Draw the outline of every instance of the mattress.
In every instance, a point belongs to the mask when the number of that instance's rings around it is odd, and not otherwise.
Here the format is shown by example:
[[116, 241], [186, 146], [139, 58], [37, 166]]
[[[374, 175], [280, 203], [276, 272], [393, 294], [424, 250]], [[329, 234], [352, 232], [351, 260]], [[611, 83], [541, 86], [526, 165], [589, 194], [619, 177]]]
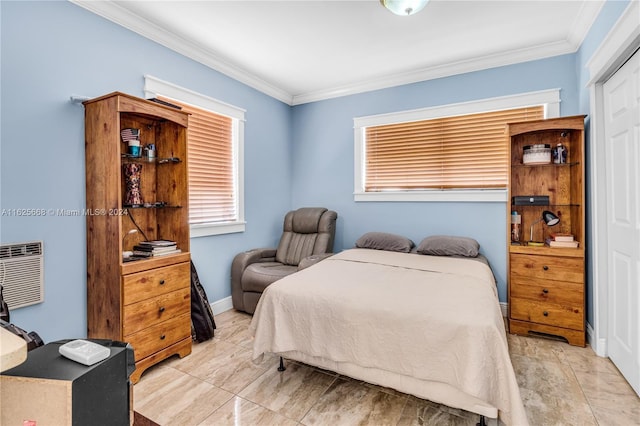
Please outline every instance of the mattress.
[[486, 263], [466, 259], [364, 249], [349, 249], [274, 283], [265, 290], [256, 309], [250, 328], [254, 336], [253, 357], [257, 362], [266, 353], [272, 353], [450, 406], [493, 418], [498, 417], [507, 424], [528, 425], [508, 350], [506, 335], [493, 274]]

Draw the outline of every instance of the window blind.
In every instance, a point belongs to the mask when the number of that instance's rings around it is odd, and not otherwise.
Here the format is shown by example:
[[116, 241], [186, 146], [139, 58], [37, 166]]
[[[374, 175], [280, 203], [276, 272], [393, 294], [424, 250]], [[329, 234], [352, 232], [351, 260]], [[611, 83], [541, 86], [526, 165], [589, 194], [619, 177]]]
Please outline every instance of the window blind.
[[508, 148], [505, 123], [544, 119], [544, 106], [529, 107], [424, 120], [365, 127], [365, 156], [364, 187], [366, 192], [399, 191], [433, 189], [471, 189], [506, 188], [508, 180]]
[[233, 119], [219, 114], [171, 99], [158, 97], [162, 100], [181, 106], [183, 110], [191, 114], [189, 118], [188, 137], [188, 173], [189, 195], [189, 224], [217, 223], [233, 221], [237, 220], [238, 212], [236, 189], [234, 178], [234, 150]]

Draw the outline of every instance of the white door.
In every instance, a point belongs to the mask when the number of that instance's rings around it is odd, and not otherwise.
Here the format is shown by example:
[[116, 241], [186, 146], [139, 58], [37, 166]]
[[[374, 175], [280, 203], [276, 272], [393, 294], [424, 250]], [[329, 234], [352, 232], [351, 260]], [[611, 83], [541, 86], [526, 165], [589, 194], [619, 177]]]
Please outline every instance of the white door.
[[640, 106], [640, 52], [636, 52], [603, 86], [604, 92], [605, 139], [607, 191], [607, 216], [609, 312], [608, 347], [609, 356], [637, 393], [640, 395], [640, 199]]

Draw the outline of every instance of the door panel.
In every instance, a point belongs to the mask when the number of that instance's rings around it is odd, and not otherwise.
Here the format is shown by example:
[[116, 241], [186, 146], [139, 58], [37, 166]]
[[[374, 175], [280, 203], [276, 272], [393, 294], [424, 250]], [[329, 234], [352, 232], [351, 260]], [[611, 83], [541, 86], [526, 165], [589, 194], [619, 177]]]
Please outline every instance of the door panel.
[[607, 161], [607, 223], [609, 308], [608, 355], [637, 393], [640, 395], [640, 318], [638, 313], [640, 309], [640, 196], [640, 174], [637, 169], [640, 161], [640, 53], [636, 52], [603, 86], [604, 96], [605, 128], [605, 149]]

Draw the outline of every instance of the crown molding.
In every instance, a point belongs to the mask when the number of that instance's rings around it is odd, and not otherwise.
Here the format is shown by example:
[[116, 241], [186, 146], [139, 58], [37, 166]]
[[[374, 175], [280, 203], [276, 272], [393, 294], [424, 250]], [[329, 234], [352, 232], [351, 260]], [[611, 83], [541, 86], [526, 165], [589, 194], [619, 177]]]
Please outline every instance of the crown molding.
[[514, 64], [566, 54], [575, 53], [598, 15], [604, 3], [599, 1], [589, 1], [585, 2], [573, 23], [572, 31], [566, 40], [484, 56], [467, 60], [439, 65], [329, 89], [299, 94], [292, 94], [218, 57], [215, 52], [205, 49], [193, 42], [178, 36], [154, 24], [142, 16], [133, 13], [112, 1], [70, 0], [70, 2], [113, 22], [217, 71], [265, 94], [292, 106], [376, 90], [384, 89], [408, 84]]
[[589, 72], [590, 78], [587, 87], [603, 81], [612, 74], [629, 58], [640, 42], [640, 2], [636, 1], [631, 1], [625, 10], [588, 61], [585, 65]]
[[164, 29], [151, 22], [144, 17], [133, 13], [114, 2], [110, 1], [70, 0], [70, 2], [143, 36], [189, 58], [205, 65], [221, 73], [285, 103], [291, 105], [292, 99], [291, 94], [231, 64], [220, 58], [213, 52], [203, 48], [196, 44]]
[[385, 77], [360, 83], [327, 90], [298, 95], [294, 95], [292, 105], [296, 105], [382, 89], [461, 74], [509, 65], [576, 52], [576, 47], [567, 41], [551, 43], [530, 48], [516, 50], [492, 55], [488, 55], [468, 60], [450, 63]]
[[570, 44], [574, 45], [576, 52], [584, 40], [596, 19], [600, 13], [606, 1], [587, 1], [582, 3], [582, 7], [576, 16], [573, 23], [572, 28], [567, 39]]

